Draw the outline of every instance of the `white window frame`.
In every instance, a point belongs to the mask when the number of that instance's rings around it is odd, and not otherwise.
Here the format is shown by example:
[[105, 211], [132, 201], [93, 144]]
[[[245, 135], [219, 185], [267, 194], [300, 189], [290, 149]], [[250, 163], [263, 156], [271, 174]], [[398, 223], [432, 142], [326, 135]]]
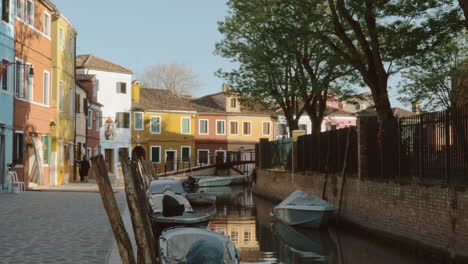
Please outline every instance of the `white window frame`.
[[[161, 163], [162, 158], [161, 153], [162, 147], [159, 145], [151, 145], [149, 149], [150, 151], [150, 161], [153, 163]], [[152, 149], [155, 148], [159, 148], [159, 161], [155, 162], [153, 162], [153, 154], [151, 153], [153, 153]]]
[[[142, 112], [134, 112], [134, 130], [138, 130], [140, 131], [144, 130], [144, 113]], [[140, 114], [141, 116], [141, 128], [137, 128], [136, 126], [136, 122], [137, 118], [136, 119], [137, 114]]]
[[[232, 109], [237, 109], [238, 102], [237, 98], [230, 98], [229, 101], [229, 108]], [[232, 100], [235, 100], [235, 107], [232, 107]]]
[[209, 149], [197, 149], [197, 165], [201, 165], [200, 162], [199, 156], [200, 158], [200, 152], [202, 151], [206, 151], [207, 153], [207, 162], [206, 164], [204, 163], [206, 165], [209, 165], [210, 163], [210, 153]]
[[[261, 127], [262, 132], [262, 136], [271, 136], [272, 125], [271, 123], [273, 122], [269, 121], [262, 121], [262, 129]], [[269, 134], [265, 134], [264, 131], [264, 126], [263, 124], [265, 123], [269, 123]]]
[[[239, 121], [235, 120], [229, 120], [229, 135], [239, 135]], [[237, 127], [237, 133], [231, 133], [231, 123], [236, 123]]]
[[98, 88], [99, 90], [99, 81], [97, 78], [93, 83], [93, 96], [97, 98]]
[[[252, 121], [242, 121], [242, 135], [247, 136], [251, 136], [252, 134]], [[244, 129], [245, 123], [249, 123], [249, 129], [250, 127], [249, 132], [250, 132], [249, 134], [245, 134], [244, 131]]]
[[65, 110], [65, 96], [64, 91], [65, 93], [64, 83], [61, 79], [59, 82], [59, 110], [60, 112], [64, 112]]
[[222, 152], [224, 153], [224, 160], [222, 161], [226, 162], [227, 158], [227, 150], [215, 150], [215, 159], [217, 157], [217, 153]]
[[93, 122], [92, 117], [93, 119], [93, 113], [91, 109], [88, 109], [87, 118], [87, 127], [88, 129], [92, 129]]
[[[226, 120], [216, 120], [215, 133], [217, 135], [226, 135]], [[224, 123], [223, 128], [224, 126], [224, 133], [218, 133], [218, 122], [222, 122]]]
[[[34, 66], [30, 63], [26, 62], [24, 66], [23, 74], [25, 74], [25, 79], [24, 77], [25, 84], [24, 86], [25, 90], [24, 97], [22, 97], [28, 101], [34, 101], [34, 77], [32, 77], [29, 75], [29, 71], [28, 66], [31, 67], [33, 67]], [[27, 93], [25, 92], [29, 90], [28, 87], [28, 83], [30, 83], [30, 98], [26, 98]]]
[[[15, 58], [15, 62], [17, 63], [15, 66], [15, 75], [14, 79], [15, 83], [14, 82], [15, 89], [14, 93], [17, 98], [24, 98], [25, 79], [24, 72], [25, 68], [24, 70], [23, 60], [19, 58]], [[19, 81], [17, 80], [18, 76], [18, 69], [22, 70], [21, 71], [20, 78], [22, 79]], [[20, 85], [19, 92], [19, 94], [15, 93], [18, 89], [17, 85]]]
[[[44, 70], [43, 75], [43, 101], [44, 105], [49, 105], [50, 101], [50, 91], [51, 83], [50, 72], [45, 70]], [[46, 80], [48, 80], [47, 81], [48, 86], [46, 90], [45, 84], [44, 86]], [[47, 75], [47, 79], [46, 79], [46, 75]]]
[[59, 27], [59, 46], [62, 51], [64, 50], [65, 42], [65, 33], [63, 28], [61, 27]]
[[[33, 27], [36, 25], [34, 25], [35, 21], [35, 5], [33, 0], [27, 0], [26, 4], [25, 5], [25, 19], [27, 24]], [[32, 18], [32, 22], [30, 19], [28, 12], [28, 7], [27, 9], [28, 2], [32, 3], [32, 11], [33, 13]]]
[[[25, 0], [16, 0], [15, 3], [15, 15], [20, 21], [24, 21], [25, 19]], [[17, 15], [19, 14], [18, 10], [19, 12], [18, 6], [18, 2], [21, 2], [22, 4], [22, 9], [21, 16]]]
[[[160, 116], [150, 116], [150, 124], [149, 126], [150, 134], [161, 134], [162, 124], [161, 119], [162, 121], [162, 117]], [[160, 119], [159, 120], [159, 130], [155, 132], [152, 131], [152, 120], [156, 118]]]
[[[180, 132], [181, 134], [185, 134], [187, 135], [191, 134], [191, 117], [181, 117], [180, 122], [181, 122], [180, 125], [181, 123]], [[184, 119], [188, 119], [189, 121], [188, 123], [189, 125], [188, 129], [188, 133], [184, 133], [183, 130], [183, 121]]]
[[[191, 161], [191, 148], [192, 150], [191, 146], [181, 146], [180, 151], [181, 156], [180, 158], [181, 162], [188, 163]], [[183, 156], [183, 150], [184, 148], [188, 148], [189, 150], [189, 154], [188, 161], [184, 161], [182, 154]]]
[[75, 103], [74, 105], [75, 98], [74, 94], [73, 89], [71, 86], [69, 89], [69, 115], [73, 117], [74, 115], [74, 109], [75, 111], [74, 107]]
[[94, 156], [100, 155], [99, 154], [99, 149], [98, 148], [94, 148]]
[[99, 113], [100, 112], [96, 113], [96, 118], [95, 122], [96, 132], [99, 132], [100, 128], [100, 119], [102, 118]]
[[[51, 16], [48, 12], [44, 11], [44, 26], [43, 24], [44, 28], [43, 31], [44, 35], [48, 36], [49, 37], [50, 37], [51, 31]], [[48, 21], [48, 25], [47, 26], [46, 21]]]
[[[199, 135], [209, 135], [209, 120], [207, 119], [199, 119]], [[206, 124], [207, 129], [206, 133], [202, 133], [201, 128], [201, 123], [202, 121], [206, 121], [207, 126]]]

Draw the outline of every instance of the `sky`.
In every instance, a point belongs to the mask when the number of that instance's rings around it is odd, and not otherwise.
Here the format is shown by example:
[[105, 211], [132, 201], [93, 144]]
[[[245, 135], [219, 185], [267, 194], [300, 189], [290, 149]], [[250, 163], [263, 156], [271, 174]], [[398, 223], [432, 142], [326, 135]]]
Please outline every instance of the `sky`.
[[[218, 31], [217, 21], [222, 21], [227, 14], [226, 0], [109, 0], [53, 0], [62, 13], [67, 17], [78, 31], [77, 48], [77, 54], [92, 54], [130, 69], [135, 73], [141, 72], [149, 66], [158, 63], [182, 63], [198, 75], [202, 84], [197, 90], [193, 91], [193, 96], [200, 96], [221, 91], [223, 80], [218, 78], [214, 74], [217, 69], [229, 70], [235, 66], [228, 60], [214, 54], [215, 43], [223, 38]], [[392, 105], [402, 107], [393, 97]], [[369, 91], [362, 88], [359, 92]]]

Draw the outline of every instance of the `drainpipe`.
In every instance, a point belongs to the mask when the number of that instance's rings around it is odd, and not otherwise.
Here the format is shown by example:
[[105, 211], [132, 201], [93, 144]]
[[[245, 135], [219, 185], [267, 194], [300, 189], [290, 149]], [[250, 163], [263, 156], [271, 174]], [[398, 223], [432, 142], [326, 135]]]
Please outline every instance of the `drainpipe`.
[[[76, 143], [77, 138], [76, 119], [77, 112], [76, 114], [76, 85], [76, 56], [77, 32], [75, 32], [74, 45], [73, 61], [74, 65], [73, 80], [74, 78], [74, 89], [75, 97], [74, 95], [75, 100], [74, 105], [74, 131], [74, 148], [75, 156], [76, 156], [77, 150], [76, 152], [77, 141]], [[73, 161], [73, 178], [75, 182], [76, 180], [76, 174], [77, 166], [75, 161]], [[74, 159], [78, 160], [78, 157], [74, 157], [76, 158]]]

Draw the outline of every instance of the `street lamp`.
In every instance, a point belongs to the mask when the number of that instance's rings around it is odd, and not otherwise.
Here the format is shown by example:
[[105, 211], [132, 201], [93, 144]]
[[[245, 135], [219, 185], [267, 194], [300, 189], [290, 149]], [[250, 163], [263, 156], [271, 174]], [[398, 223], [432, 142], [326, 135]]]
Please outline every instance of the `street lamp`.
[[30, 66], [29, 71], [29, 75], [30, 77], [34, 77], [34, 66], [30, 64], [26, 64], [17, 62], [12, 63], [0, 64], [0, 75], [3, 74], [4, 71], [6, 71], [8, 66], [13, 65], [28, 65]]

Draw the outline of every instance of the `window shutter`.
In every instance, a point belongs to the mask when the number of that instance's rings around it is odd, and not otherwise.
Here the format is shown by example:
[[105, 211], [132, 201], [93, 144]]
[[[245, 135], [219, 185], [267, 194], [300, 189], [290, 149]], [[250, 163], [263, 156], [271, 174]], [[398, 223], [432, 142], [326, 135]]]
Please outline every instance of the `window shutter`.
[[81, 104], [80, 96], [81, 95], [77, 94], [75, 96], [75, 112], [76, 114], [80, 113], [80, 102]]
[[88, 102], [87, 98], [83, 98], [83, 109], [84, 113], [87, 113], [88, 111]]
[[128, 113], [124, 113], [124, 124], [123, 122], [124, 126], [122, 127], [127, 128], [129, 128], [130, 120], [129, 121], [130, 117], [130, 114]]
[[126, 84], [127, 83], [123, 82], [121, 84], [121, 92], [125, 94], [126, 92]]

